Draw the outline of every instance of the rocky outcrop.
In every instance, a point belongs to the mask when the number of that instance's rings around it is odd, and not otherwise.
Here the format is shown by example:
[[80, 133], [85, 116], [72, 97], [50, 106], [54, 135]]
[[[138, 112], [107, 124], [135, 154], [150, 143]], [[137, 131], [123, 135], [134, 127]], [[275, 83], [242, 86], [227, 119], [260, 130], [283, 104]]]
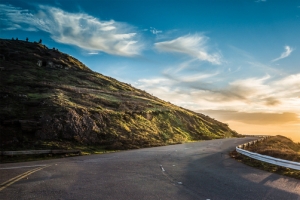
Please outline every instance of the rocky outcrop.
[[99, 128], [93, 119], [86, 113], [79, 114], [74, 110], [69, 109], [66, 114], [59, 116], [54, 116], [54, 117], [47, 115], [42, 116], [40, 122], [41, 126], [40, 130], [36, 131], [36, 137], [42, 139], [46, 139], [50, 140], [55, 139], [62, 139], [75, 140], [78, 142], [88, 144], [96, 143], [100, 141], [96, 134], [100, 132]]

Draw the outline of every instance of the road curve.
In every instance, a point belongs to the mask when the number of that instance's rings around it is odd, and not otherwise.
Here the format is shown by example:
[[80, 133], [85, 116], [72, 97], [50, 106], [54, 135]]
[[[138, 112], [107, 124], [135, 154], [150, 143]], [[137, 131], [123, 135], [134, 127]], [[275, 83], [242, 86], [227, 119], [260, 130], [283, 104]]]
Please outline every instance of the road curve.
[[238, 145], [254, 139], [252, 138], [231, 138], [160, 147], [126, 151], [108, 154], [74, 157], [70, 158], [20, 163], [0, 164], [0, 180], [1, 186], [0, 199], [123, 199], [148, 199], [194, 199], [213, 200], [256, 199], [300, 200], [300, 181], [295, 179], [286, 177], [252, 168], [236, 161], [228, 156], [228, 152]]

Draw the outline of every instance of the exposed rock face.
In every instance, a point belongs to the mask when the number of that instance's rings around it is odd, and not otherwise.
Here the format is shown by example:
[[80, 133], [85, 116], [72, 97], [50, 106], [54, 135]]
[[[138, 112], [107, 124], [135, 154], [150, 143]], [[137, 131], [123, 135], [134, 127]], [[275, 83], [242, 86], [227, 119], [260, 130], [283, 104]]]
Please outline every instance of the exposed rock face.
[[22, 131], [28, 132], [32, 132], [38, 130], [40, 127], [40, 123], [36, 121], [24, 120], [19, 120], [19, 123], [20, 121]]
[[97, 135], [100, 131], [98, 126], [95, 124], [94, 120], [89, 117], [85, 112], [80, 115], [74, 110], [70, 109], [65, 115], [61, 116], [56, 116], [52, 117], [48, 115], [43, 116], [39, 122], [41, 126], [40, 130], [37, 130], [35, 134], [37, 138], [50, 140], [55, 139], [72, 139], [82, 143], [90, 144], [99, 142]]
[[42, 67], [42, 61], [40, 60], [38, 60], [37, 65], [40, 67]]

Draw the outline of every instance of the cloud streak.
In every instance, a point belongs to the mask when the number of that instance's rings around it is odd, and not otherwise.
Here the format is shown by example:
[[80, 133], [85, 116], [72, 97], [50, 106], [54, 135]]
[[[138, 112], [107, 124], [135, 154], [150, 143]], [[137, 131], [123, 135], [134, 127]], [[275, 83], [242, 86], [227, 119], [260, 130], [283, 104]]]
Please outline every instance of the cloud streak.
[[273, 59], [272, 62], [275, 62], [284, 58], [288, 57], [294, 50], [295, 49], [293, 49], [289, 46], [285, 46], [284, 49], [285, 47], [285, 52], [283, 52], [280, 56], [280, 57]]
[[266, 2], [266, 0], [258, 0], [254, 2], [260, 3], [258, 2]]
[[269, 113], [271, 111], [275, 113], [291, 112], [300, 113], [300, 74], [286, 76], [276, 80], [272, 77], [268, 75], [261, 77], [256, 77], [244, 79], [240, 79], [227, 83], [222, 82], [219, 85], [215, 80], [219, 79], [222, 74], [216, 73], [207, 74], [203, 73], [196, 74], [191, 76], [187, 75], [183, 76], [168, 71], [164, 75], [163, 79], [155, 78], [156, 82], [149, 79], [148, 80], [144, 79], [135, 84], [136, 86], [149, 92], [161, 98], [181, 106], [194, 110], [205, 110], [209, 109], [214, 110], [231, 110], [250, 113], [257, 112], [265, 112]]
[[155, 29], [157, 28], [150, 27], [150, 32], [155, 35], [162, 33], [162, 31], [160, 30]]
[[192, 35], [187, 35], [180, 37], [177, 38], [173, 40], [166, 41], [155, 43], [155, 48], [160, 51], [163, 52], [170, 52], [184, 54], [188, 55], [191, 57], [196, 58], [201, 61], [206, 61], [217, 65], [221, 64], [221, 57], [220, 53], [214, 53], [210, 54], [206, 45], [207, 42], [209, 38], [205, 36], [199, 34], [196, 34]]
[[125, 56], [134, 56], [140, 54], [143, 46], [138, 40], [138, 36], [133, 27], [127, 24], [114, 21], [115, 20], [104, 21], [84, 13], [70, 13], [54, 7], [40, 5], [36, 13], [31, 12], [28, 10], [6, 5], [0, 4], [1, 15], [1, 23], [4, 27], [3, 30], [12, 30], [21, 29], [25, 30], [29, 28], [33, 30], [40, 30], [49, 33], [52, 39], [53, 39], [57, 42], [67, 44], [74, 45], [89, 51], [99, 51], [114, 55]]

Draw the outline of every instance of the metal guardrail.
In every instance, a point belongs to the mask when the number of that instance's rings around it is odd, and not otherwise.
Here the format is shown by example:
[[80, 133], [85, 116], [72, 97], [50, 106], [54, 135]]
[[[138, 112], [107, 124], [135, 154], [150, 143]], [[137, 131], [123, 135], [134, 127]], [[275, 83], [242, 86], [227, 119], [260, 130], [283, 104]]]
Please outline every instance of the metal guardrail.
[[[262, 138], [253, 141], [242, 144], [237, 146], [238, 148], [242, 148], [242, 149], [251, 145], [256, 144], [256, 143], [264, 140], [270, 137], [271, 136], [257, 136]], [[251, 136], [249, 137], [253, 137], [255, 136]]]
[[18, 155], [25, 155], [42, 154], [57, 154], [74, 153], [79, 153], [80, 155], [81, 151], [79, 150], [28, 150], [26, 151], [2, 151], [1, 150], [0, 155], [11, 155], [9, 156]]
[[281, 159], [255, 153], [242, 149], [248, 146], [264, 140], [270, 136], [268, 136], [254, 141], [253, 141], [240, 145], [236, 147], [236, 151], [239, 153], [254, 159], [268, 163], [292, 169], [300, 170], [300, 163]]

